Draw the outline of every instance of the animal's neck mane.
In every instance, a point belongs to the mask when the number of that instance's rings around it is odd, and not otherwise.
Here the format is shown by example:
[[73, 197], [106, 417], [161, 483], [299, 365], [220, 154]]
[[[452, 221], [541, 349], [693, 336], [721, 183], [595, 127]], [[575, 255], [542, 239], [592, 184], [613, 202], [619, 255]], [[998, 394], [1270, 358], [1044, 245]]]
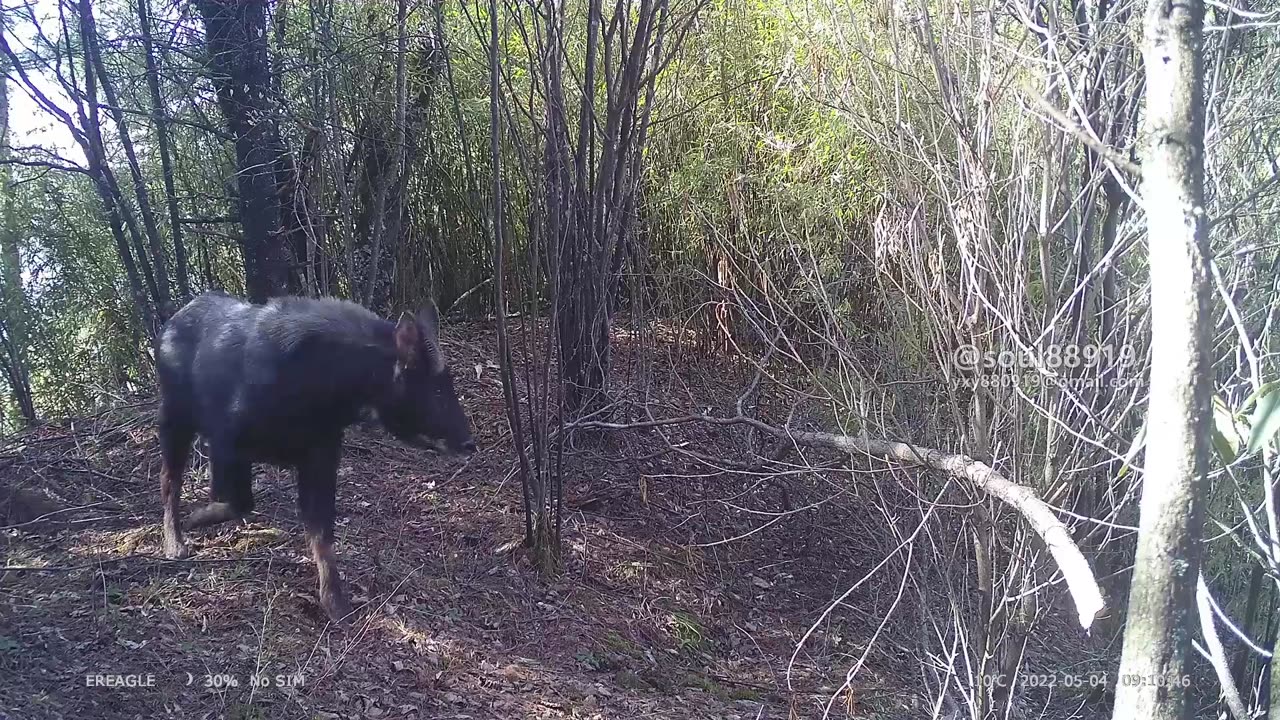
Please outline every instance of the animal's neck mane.
[[311, 298], [289, 297], [273, 298], [265, 305], [259, 318], [259, 328], [270, 335], [282, 348], [288, 350], [307, 341], [318, 341], [329, 347], [375, 349], [382, 353], [392, 352], [394, 348], [394, 325], [358, 304], [334, 298]]

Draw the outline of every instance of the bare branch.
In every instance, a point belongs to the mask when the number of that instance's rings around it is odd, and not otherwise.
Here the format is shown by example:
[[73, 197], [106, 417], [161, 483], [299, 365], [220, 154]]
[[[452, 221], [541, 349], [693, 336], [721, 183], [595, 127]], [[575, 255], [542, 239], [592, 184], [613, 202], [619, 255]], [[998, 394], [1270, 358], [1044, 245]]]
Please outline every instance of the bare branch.
[[721, 425], [746, 425], [801, 446], [828, 448], [890, 460], [906, 465], [920, 466], [943, 472], [954, 478], [967, 481], [980, 490], [1006, 503], [1018, 511], [1041, 538], [1057, 562], [1075, 602], [1081, 626], [1087, 630], [1105, 606], [1100, 590], [1087, 561], [1072, 539], [1069, 530], [1031, 488], [1011, 482], [989, 466], [966, 455], [946, 453], [901, 442], [820, 432], [790, 431], [747, 416], [720, 417], [703, 414], [693, 414], [674, 418], [628, 423], [589, 421], [570, 424], [566, 427], [619, 430], [651, 428], [699, 422]]

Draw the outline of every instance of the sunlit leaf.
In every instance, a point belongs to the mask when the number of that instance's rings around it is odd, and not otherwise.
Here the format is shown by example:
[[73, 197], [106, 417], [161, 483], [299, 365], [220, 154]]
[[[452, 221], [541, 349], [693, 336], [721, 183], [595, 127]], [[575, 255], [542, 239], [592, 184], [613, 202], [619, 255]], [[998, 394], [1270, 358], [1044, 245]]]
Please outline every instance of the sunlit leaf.
[[1129, 449], [1125, 455], [1124, 462], [1117, 474], [1118, 479], [1124, 477], [1129, 471], [1132, 462], [1137, 455], [1145, 446], [1147, 427], [1145, 421], [1134, 438]]
[[1250, 419], [1251, 430], [1247, 450], [1250, 454], [1258, 452], [1261, 448], [1272, 441], [1280, 427], [1280, 392], [1269, 391], [1264, 393], [1260, 391], [1258, 400]]
[[1260, 397], [1269, 394], [1280, 386], [1280, 381], [1273, 381], [1263, 384], [1246, 398], [1241, 405], [1240, 411], [1242, 413], [1249, 411]]
[[1245, 441], [1243, 429], [1226, 403], [1220, 396], [1214, 396], [1213, 401], [1213, 414], [1214, 424], [1212, 430], [1212, 439], [1219, 456], [1225, 464], [1230, 464], [1237, 458], [1241, 447]]

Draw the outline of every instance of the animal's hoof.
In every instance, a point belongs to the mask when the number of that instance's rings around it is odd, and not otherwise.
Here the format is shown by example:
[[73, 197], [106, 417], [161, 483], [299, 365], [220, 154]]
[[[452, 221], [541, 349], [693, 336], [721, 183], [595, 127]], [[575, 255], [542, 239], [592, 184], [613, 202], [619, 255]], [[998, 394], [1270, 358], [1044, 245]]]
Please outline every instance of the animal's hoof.
[[345, 595], [334, 593], [321, 596], [321, 605], [332, 622], [338, 624], [349, 625], [351, 621], [352, 609], [350, 604]]
[[189, 546], [184, 541], [165, 539], [163, 546], [164, 554], [166, 558], [175, 560], [187, 558], [191, 556], [192, 552]]

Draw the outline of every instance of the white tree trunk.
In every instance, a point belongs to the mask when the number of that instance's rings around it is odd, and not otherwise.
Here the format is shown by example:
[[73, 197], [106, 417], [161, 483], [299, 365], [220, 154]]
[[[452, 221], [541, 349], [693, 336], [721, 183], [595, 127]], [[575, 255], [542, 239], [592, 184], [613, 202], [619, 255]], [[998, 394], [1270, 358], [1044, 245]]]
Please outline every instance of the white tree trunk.
[[1143, 161], [1143, 200], [1148, 221], [1153, 356], [1151, 370], [1148, 434], [1137, 551], [1113, 716], [1116, 720], [1172, 720], [1187, 717], [1185, 700], [1191, 635], [1194, 627], [1194, 590], [1198, 575], [1204, 489], [1202, 485], [1208, 459], [1211, 386], [1208, 241], [1203, 206], [1204, 105], [1203, 96], [1202, 35], [1204, 8], [1202, 0], [1150, 0], [1145, 19], [1144, 57], [1147, 82], [1146, 145]]

